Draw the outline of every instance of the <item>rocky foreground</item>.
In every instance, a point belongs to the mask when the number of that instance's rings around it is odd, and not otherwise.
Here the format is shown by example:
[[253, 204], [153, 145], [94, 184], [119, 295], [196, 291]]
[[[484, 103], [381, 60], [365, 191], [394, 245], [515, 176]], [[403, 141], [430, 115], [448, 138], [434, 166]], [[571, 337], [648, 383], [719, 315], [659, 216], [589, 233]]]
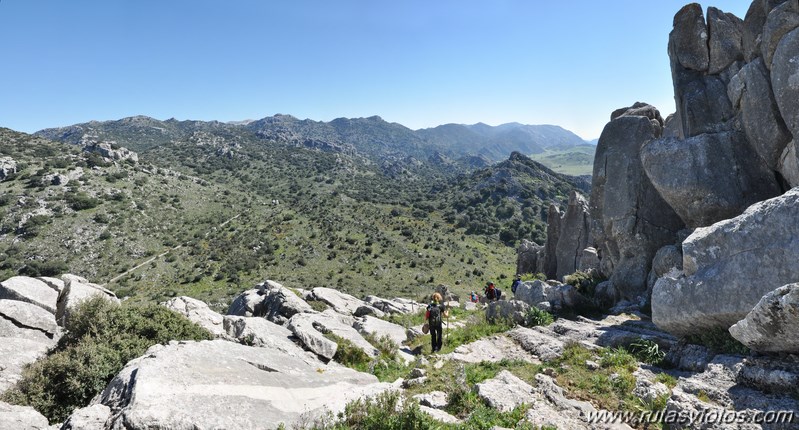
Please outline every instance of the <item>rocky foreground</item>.
[[[735, 410], [752, 419], [758, 412], [799, 409], [799, 401], [789, 395], [799, 382], [799, 362], [795, 358], [753, 357], [718, 355], [701, 346], [685, 344], [658, 329], [639, 312], [590, 319], [585, 317], [561, 318], [549, 326], [521, 327], [465, 344], [444, 355], [415, 356], [408, 350], [399, 349], [396, 360], [407, 363], [407, 377], [382, 383], [374, 375], [350, 369], [331, 359], [340, 345], [325, 333], [333, 333], [370, 356], [378, 355], [372, 339], [387, 336], [399, 344], [417, 336], [418, 327], [405, 328], [381, 318], [393, 313], [418, 313], [424, 306], [409, 300], [367, 297], [364, 301], [329, 288], [294, 291], [269, 280], [240, 295], [231, 305], [228, 316], [216, 313], [201, 301], [181, 296], [163, 304], [209, 330], [217, 340], [173, 342], [152, 347], [142, 356], [131, 361], [87, 407], [75, 411], [63, 425], [51, 424], [33, 409], [0, 403], [0, 429], [156, 429], [212, 428], [267, 429], [307, 425], [328, 414], [341, 412], [349, 401], [393, 390], [412, 394], [424, 412], [445, 423], [457, 424], [469, 417], [456, 417], [444, 411], [449, 401], [447, 391], [423, 392], [431, 372], [448, 371], [448, 363], [539, 363], [542, 371], [525, 381], [515, 374], [512, 366], [471, 388], [485, 404], [505, 413], [522, 406], [527, 411], [520, 422], [563, 428], [629, 428], [640, 423], [591, 423], [599, 409], [589, 401], [578, 398], [558, 384], [557, 371], [547, 366], [577, 344], [590, 351], [628, 345], [641, 339], [652, 341], [669, 354], [666, 363], [674, 367], [669, 370], [639, 363], [635, 372], [634, 394], [644, 403], [667, 397], [666, 410], [689, 416], [705, 410]], [[0, 357], [0, 392], [18, 380], [21, 368], [46, 352], [60, 336], [57, 314], [67, 319], [72, 306], [93, 294], [116, 300], [109, 292], [78, 277], [66, 275], [60, 279], [15, 277], [0, 283], [0, 343], [4, 352]], [[519, 300], [499, 301], [480, 311], [497, 318], [516, 318], [533, 306], [542, 306], [541, 291], [569, 291], [562, 283], [538, 281], [524, 284], [516, 293]], [[688, 422], [673, 424], [671, 428], [727, 428], [778, 429], [799, 428], [799, 423], [766, 424], [738, 427], [721, 424], [696, 425]], [[669, 387], [660, 382], [663, 373], [673, 376], [676, 383]], [[328, 309], [318, 312], [309, 304], [323, 302]], [[564, 306], [557, 298], [548, 302], [549, 306]], [[588, 360], [585, 366], [600, 366]]]

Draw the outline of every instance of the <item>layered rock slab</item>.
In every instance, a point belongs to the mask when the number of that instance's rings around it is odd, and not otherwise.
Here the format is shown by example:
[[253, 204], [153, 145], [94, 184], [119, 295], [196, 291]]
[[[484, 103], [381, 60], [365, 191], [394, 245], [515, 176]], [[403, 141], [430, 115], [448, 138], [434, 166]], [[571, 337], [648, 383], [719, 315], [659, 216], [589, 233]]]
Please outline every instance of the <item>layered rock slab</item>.
[[655, 283], [652, 295], [652, 320], [661, 328], [674, 334], [689, 335], [712, 329], [727, 329], [745, 317], [774, 286], [789, 284], [799, 279], [799, 216], [799, 189], [792, 189], [784, 195], [752, 205], [741, 215], [694, 231], [683, 243], [683, 274], [679, 276], [664, 276]]
[[763, 296], [753, 310], [743, 319], [732, 326], [729, 330], [733, 337], [752, 349], [759, 352], [772, 352], [799, 353], [799, 283], [794, 283], [779, 288]]
[[376, 377], [355, 371], [333, 363], [327, 365], [315, 360], [295, 357], [267, 348], [253, 348], [221, 340], [177, 343], [151, 348], [144, 356], [129, 363], [111, 382], [98, 399], [100, 403], [110, 407], [113, 414], [113, 428], [139, 429], [166, 428], [226, 428], [249, 429], [277, 428], [281, 423], [288, 428], [305, 420], [312, 420], [330, 411], [336, 413], [343, 410], [346, 403], [360, 397], [377, 394], [390, 388], [391, 384], [379, 383]]

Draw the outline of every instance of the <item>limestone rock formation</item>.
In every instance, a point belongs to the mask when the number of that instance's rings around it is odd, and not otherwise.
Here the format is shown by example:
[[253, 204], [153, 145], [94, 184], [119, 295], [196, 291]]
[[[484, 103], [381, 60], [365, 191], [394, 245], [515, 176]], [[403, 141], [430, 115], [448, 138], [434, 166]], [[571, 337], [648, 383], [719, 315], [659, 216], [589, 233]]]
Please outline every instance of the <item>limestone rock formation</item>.
[[509, 412], [518, 406], [528, 403], [534, 391], [533, 387], [506, 370], [502, 370], [496, 377], [475, 385], [475, 390], [478, 396], [490, 406], [502, 412]]
[[644, 145], [641, 152], [641, 161], [648, 177], [660, 195], [690, 228], [705, 226], [738, 215], [751, 204], [779, 195], [780, 189], [773, 174], [747, 144], [744, 136], [737, 132], [720, 132], [695, 136], [684, 140], [672, 139], [657, 139]]
[[95, 297], [100, 297], [114, 303], [121, 303], [113, 292], [99, 285], [91, 283], [85, 279], [71, 274], [67, 274], [62, 276], [64, 283], [64, 289], [58, 294], [57, 303], [57, 307], [55, 313], [56, 319], [61, 326], [65, 325], [69, 318], [71, 311], [81, 303]]
[[646, 292], [646, 282], [652, 259], [659, 248], [675, 242], [676, 233], [683, 227], [682, 221], [656, 190], [646, 175], [640, 157], [641, 146], [662, 134], [662, 120], [657, 110], [650, 106], [640, 103], [613, 115], [614, 119], [606, 125], [599, 140], [595, 157], [590, 207], [592, 225], [591, 236], [601, 260], [601, 272], [610, 278], [622, 298], [632, 299]]
[[153, 347], [141, 358], [131, 361], [111, 382], [95, 402], [109, 407], [112, 412], [110, 428], [222, 428], [251, 429], [276, 428], [282, 422], [288, 429], [304, 420], [314, 420], [329, 411], [334, 414], [342, 410], [347, 402], [368, 395], [375, 395], [390, 388], [391, 384], [379, 383], [373, 375], [358, 372], [334, 363], [324, 364], [314, 359], [294, 357], [270, 348], [254, 348], [222, 340], [197, 342], [179, 342]]
[[353, 326], [358, 332], [364, 335], [372, 335], [378, 338], [385, 336], [389, 337], [391, 341], [398, 345], [402, 345], [407, 339], [406, 329], [400, 325], [392, 323], [376, 317], [370, 316], [364, 316], [362, 319], [356, 320]]
[[4, 180], [17, 172], [17, 163], [13, 158], [5, 156], [7, 157], [0, 157], [0, 181]]
[[191, 321], [199, 325], [207, 330], [215, 336], [220, 337], [225, 331], [223, 325], [223, 316], [210, 309], [207, 304], [199, 300], [186, 296], [182, 296], [171, 299], [163, 304], [167, 308], [187, 317]]
[[4, 392], [21, 379], [21, 375], [24, 367], [34, 362], [41, 357], [53, 346], [53, 342], [30, 339], [26, 338], [6, 337], [0, 337], [0, 393]]
[[488, 303], [485, 311], [486, 319], [490, 322], [501, 320], [510, 320], [518, 324], [524, 323], [527, 312], [530, 307], [527, 303], [516, 300], [500, 300]]
[[271, 322], [263, 318], [257, 317], [224, 316], [224, 331], [230, 338], [234, 339], [243, 344], [253, 346], [273, 349], [295, 357], [305, 356], [306, 354], [293, 340], [293, 334], [289, 329]]
[[402, 298], [386, 299], [371, 295], [364, 298], [365, 303], [387, 314], [408, 314], [420, 312], [425, 309], [425, 305], [406, 298]]
[[517, 263], [516, 274], [543, 273], [544, 246], [538, 245], [534, 242], [524, 239], [517, 249]]
[[111, 409], [107, 406], [100, 404], [94, 404], [94, 405], [79, 409], [73, 412], [68, 419], [59, 430], [107, 430], [107, 422], [111, 420]]
[[0, 429], [15, 430], [43, 430], [49, 427], [49, 423], [46, 417], [45, 417], [31, 407], [26, 407], [8, 404], [4, 402], [0, 402]]
[[307, 313], [314, 312], [308, 303], [293, 292], [275, 281], [267, 280], [253, 288], [242, 293], [233, 300], [228, 310], [227, 315], [248, 316], [260, 316], [278, 324], [284, 324], [294, 315], [298, 313]]
[[21, 301], [30, 303], [40, 307], [55, 315], [56, 312], [56, 305], [59, 294], [56, 290], [52, 288], [46, 283], [37, 279], [24, 276], [15, 276], [4, 281], [0, 282], [0, 299], [5, 299]]
[[564, 276], [574, 273], [579, 265], [582, 252], [589, 244], [590, 226], [590, 217], [588, 203], [584, 197], [574, 190], [569, 197], [568, 205], [560, 221], [559, 238], [556, 247], [556, 279], [562, 280]]
[[325, 337], [325, 334], [329, 333], [349, 341], [355, 346], [361, 349], [369, 356], [373, 357], [378, 355], [378, 351], [353, 328], [354, 320], [343, 322], [334, 311], [327, 311], [320, 313], [300, 313], [293, 316], [289, 321], [287, 327], [309, 350], [327, 359], [332, 359], [338, 348], [335, 342]]
[[692, 3], [682, 8], [674, 17], [674, 29], [669, 36], [669, 53], [675, 52], [678, 64], [686, 69], [702, 72], [709, 69], [708, 30], [700, 4]]
[[736, 61], [740, 61], [744, 59], [742, 47], [743, 20], [732, 14], [725, 13], [714, 7], [709, 7], [707, 13], [709, 60], [708, 73], [713, 74], [721, 73], [730, 65]]
[[0, 338], [19, 338], [37, 340], [45, 343], [57, 340], [60, 335], [60, 329], [56, 323], [54, 315], [43, 309], [35, 305], [26, 302], [2, 299], [0, 299]]
[[541, 272], [545, 274], [548, 279], [555, 279], [557, 275], [557, 245], [559, 240], [560, 226], [560, 221], [562, 213], [556, 205], [550, 204], [548, 211], [547, 222], [547, 238], [544, 246], [543, 255], [543, 263], [541, 263]]
[[358, 309], [366, 305], [362, 300], [358, 299], [353, 296], [331, 288], [322, 287], [312, 288], [312, 299], [326, 303], [339, 313], [353, 315], [358, 311]]
[[793, 283], [779, 288], [763, 296], [751, 312], [743, 319], [732, 326], [729, 330], [732, 335], [743, 344], [758, 352], [770, 352], [799, 353], [799, 284]]
[[799, 267], [795, 263], [799, 257], [799, 187], [781, 196], [755, 204], [738, 217], [716, 223], [711, 226], [697, 229], [683, 243], [683, 275], [662, 277], [656, 282], [652, 295], [652, 319], [659, 327], [676, 334], [692, 334], [715, 328], [726, 329], [745, 317], [774, 285], [785, 285], [799, 279]]

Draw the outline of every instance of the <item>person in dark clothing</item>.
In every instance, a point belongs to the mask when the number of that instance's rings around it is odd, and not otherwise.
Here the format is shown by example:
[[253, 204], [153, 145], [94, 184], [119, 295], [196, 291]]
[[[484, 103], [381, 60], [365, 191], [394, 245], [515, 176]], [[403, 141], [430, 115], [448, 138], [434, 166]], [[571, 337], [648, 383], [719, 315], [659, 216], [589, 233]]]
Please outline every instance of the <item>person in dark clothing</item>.
[[486, 286], [484, 291], [485, 295], [487, 301], [494, 301], [499, 299], [499, 295], [497, 294], [497, 290], [493, 282], [489, 282]]
[[442, 337], [443, 331], [443, 319], [448, 316], [448, 311], [442, 303], [442, 297], [438, 292], [432, 295], [432, 302], [428, 305], [425, 317], [428, 324], [431, 335], [431, 346], [432, 352], [440, 351], [443, 341]]
[[518, 287], [521, 283], [520, 275], [517, 274], [512, 284], [511, 289], [514, 295]]

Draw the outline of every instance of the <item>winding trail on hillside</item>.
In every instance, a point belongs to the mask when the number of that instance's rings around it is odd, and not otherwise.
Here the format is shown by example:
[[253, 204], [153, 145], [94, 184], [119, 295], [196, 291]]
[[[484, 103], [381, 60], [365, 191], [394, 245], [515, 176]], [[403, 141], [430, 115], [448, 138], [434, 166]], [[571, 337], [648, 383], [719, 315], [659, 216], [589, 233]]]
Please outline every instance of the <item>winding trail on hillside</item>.
[[[165, 251], [148, 259], [141, 263], [112, 278], [107, 282], [103, 285], [104, 287], [130, 274], [136, 270], [150, 263], [155, 260], [163, 257], [170, 252], [178, 250], [188, 243], [184, 243], [168, 249]], [[246, 210], [238, 214], [219, 224], [216, 228], [221, 228], [223, 227], [232, 221], [240, 217]], [[205, 233], [206, 238], [210, 232], [210, 231]]]

